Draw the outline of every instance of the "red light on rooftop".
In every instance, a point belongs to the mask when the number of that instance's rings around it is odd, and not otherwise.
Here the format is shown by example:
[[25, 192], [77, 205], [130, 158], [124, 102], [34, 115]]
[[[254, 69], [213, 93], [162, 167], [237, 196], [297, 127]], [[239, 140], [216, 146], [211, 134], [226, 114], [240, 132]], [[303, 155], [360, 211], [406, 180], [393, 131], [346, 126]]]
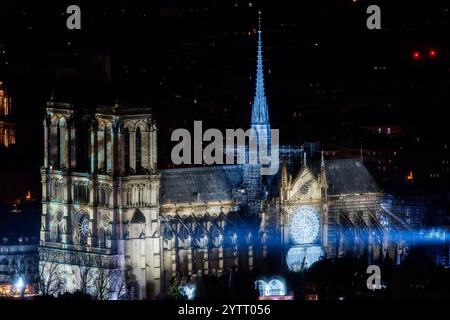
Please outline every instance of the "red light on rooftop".
[[414, 51], [412, 57], [413, 55], [413, 59], [416, 60], [420, 59], [421, 55], [419, 51]]
[[433, 49], [432, 48], [429, 52], [429, 57], [431, 58], [435, 58], [437, 55], [437, 51]]

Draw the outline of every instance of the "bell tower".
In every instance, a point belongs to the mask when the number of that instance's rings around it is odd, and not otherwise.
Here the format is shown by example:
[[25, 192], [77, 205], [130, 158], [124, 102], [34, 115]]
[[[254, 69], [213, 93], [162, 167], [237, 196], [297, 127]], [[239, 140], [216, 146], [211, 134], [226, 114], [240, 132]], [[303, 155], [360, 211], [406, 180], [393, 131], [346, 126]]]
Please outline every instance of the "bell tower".
[[[134, 291], [138, 298], [152, 298], [160, 292], [161, 258], [159, 227], [159, 193], [160, 177], [157, 168], [157, 131], [153, 117], [149, 109], [145, 107], [100, 106], [87, 110], [75, 105], [51, 101], [47, 105], [44, 123], [44, 163], [41, 169], [42, 183], [42, 208], [40, 246], [41, 261], [40, 266], [44, 273], [51, 272], [51, 266], [58, 265], [58, 274], [64, 275], [64, 282], [74, 284], [65, 286], [66, 291], [84, 290], [80, 270], [91, 272], [94, 280], [97, 276], [111, 277], [111, 284], [131, 272], [136, 280]], [[94, 281], [89, 287], [89, 293], [95, 296], [99, 294]], [[108, 299], [118, 298], [112, 292]]]

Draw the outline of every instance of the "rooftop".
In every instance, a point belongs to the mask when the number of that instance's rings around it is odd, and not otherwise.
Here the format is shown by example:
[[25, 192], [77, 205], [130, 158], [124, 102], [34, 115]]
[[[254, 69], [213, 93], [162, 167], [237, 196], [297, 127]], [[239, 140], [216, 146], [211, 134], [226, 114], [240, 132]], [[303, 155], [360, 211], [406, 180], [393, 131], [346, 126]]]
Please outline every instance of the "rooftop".
[[242, 166], [236, 165], [225, 165], [223, 166], [200, 167], [188, 168], [166, 169], [161, 171], [161, 185], [160, 196], [161, 204], [175, 203], [180, 202], [186, 203], [193, 202], [218, 201], [231, 200], [232, 196], [232, 190], [243, 182], [243, 173]]

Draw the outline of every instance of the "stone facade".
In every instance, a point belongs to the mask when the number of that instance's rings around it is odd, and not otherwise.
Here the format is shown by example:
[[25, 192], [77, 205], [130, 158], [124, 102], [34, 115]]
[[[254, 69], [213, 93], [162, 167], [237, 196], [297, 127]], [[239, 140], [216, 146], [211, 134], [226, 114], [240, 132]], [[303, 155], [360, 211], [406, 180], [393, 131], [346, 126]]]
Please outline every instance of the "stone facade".
[[[95, 110], [87, 112], [79, 110], [73, 105], [50, 102], [47, 107], [47, 115], [44, 121], [44, 136], [45, 153], [44, 164], [41, 170], [42, 182], [41, 254], [52, 259], [59, 257], [59, 253], [73, 252], [91, 255], [97, 259], [88, 258], [92, 269], [106, 267], [111, 270], [124, 270], [125, 266], [130, 266], [140, 286], [137, 290], [138, 298], [151, 297], [160, 291], [160, 249], [159, 222], [159, 174], [156, 168], [157, 159], [156, 150], [156, 128], [153, 119], [147, 109], [128, 109], [99, 107]], [[65, 261], [57, 261], [62, 265], [70, 265], [78, 260], [65, 257]]]
[[[294, 179], [284, 164], [282, 168], [280, 190], [280, 207], [278, 211], [280, 224], [281, 245], [284, 253], [288, 255], [287, 260], [286, 270], [295, 271], [288, 264], [303, 263], [293, 256], [289, 257], [289, 251], [298, 253], [297, 258], [313, 263], [321, 257], [329, 258], [346, 256], [367, 257], [368, 262], [379, 261], [385, 256], [389, 249], [395, 251], [396, 244], [390, 242], [387, 230], [380, 222], [385, 215], [380, 204], [383, 194], [381, 190], [365, 167], [359, 159], [330, 160], [325, 162], [322, 155], [322, 160], [318, 169], [315, 164], [309, 165], [304, 163], [301, 169], [293, 172], [297, 175]], [[317, 222], [316, 235], [310, 240], [299, 244], [291, 230], [296, 226], [292, 221], [295, 214], [306, 211], [311, 213], [313, 219], [317, 215]], [[310, 228], [306, 223], [301, 222], [301, 230]], [[311, 248], [311, 257], [305, 253]], [[314, 220], [310, 224], [314, 227]]]

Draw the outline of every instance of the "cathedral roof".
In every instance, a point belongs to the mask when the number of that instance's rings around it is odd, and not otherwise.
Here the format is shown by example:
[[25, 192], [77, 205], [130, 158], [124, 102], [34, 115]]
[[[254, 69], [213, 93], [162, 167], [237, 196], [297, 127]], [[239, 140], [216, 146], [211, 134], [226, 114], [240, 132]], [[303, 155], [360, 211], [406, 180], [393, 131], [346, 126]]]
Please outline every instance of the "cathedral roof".
[[183, 168], [169, 169], [161, 170], [161, 177], [160, 198], [161, 204], [213, 201], [222, 201], [231, 200], [232, 196], [232, 190], [243, 182], [243, 173], [242, 166], [236, 165], [224, 165], [222, 166]]
[[[364, 193], [377, 193], [382, 191], [372, 176], [360, 159], [340, 159], [326, 160], [325, 158], [324, 162], [328, 188], [328, 195], [331, 196], [355, 194]], [[288, 172], [294, 179], [303, 168], [299, 160], [285, 166], [287, 167]], [[318, 178], [320, 173], [321, 161], [314, 161], [307, 164], [312, 173]], [[281, 184], [281, 170], [278, 173], [279, 178], [275, 180], [277, 184]]]
[[376, 193], [381, 192], [381, 190], [376, 182], [363, 163], [358, 159], [340, 159], [336, 160], [326, 160], [325, 163], [328, 186], [328, 195], [335, 195], [354, 194], [361, 193]]

